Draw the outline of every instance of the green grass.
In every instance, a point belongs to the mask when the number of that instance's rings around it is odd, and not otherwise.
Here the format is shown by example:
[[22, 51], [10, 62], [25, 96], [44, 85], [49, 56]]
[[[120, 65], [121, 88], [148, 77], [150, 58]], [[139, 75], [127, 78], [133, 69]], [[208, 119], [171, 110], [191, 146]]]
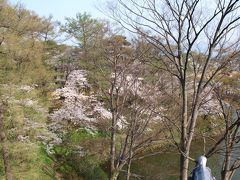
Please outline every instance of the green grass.
[[[9, 150], [9, 155], [11, 168], [13, 173], [14, 179], [18, 180], [50, 180], [54, 179], [56, 172], [54, 168], [55, 161], [46, 152], [44, 145], [37, 140], [37, 136], [40, 135], [50, 136], [51, 131], [50, 133], [46, 127], [48, 112], [47, 114], [48, 107], [50, 104], [48, 97], [42, 94], [43, 88], [35, 88], [28, 92], [20, 89], [22, 82], [17, 83], [13, 85], [10, 81], [6, 86], [0, 86], [0, 93], [3, 97], [7, 97], [8, 102], [5, 109], [4, 120], [5, 131], [6, 131], [8, 141], [7, 142], [7, 146]], [[0, 179], [5, 179], [4, 174], [4, 168], [2, 160], [2, 157], [0, 157]], [[20, 142], [18, 138], [19, 135], [29, 137], [29, 141]], [[29, 106], [22, 103], [25, 100], [30, 100], [34, 101], [33, 105]], [[25, 121], [29, 121], [28, 123]]]
[[[28, 143], [14, 142], [16, 143], [11, 143], [7, 144], [10, 152], [9, 158], [11, 167], [14, 177], [14, 179], [19, 180], [30, 180], [34, 179], [39, 180], [52, 180], [55, 175], [54, 169], [52, 168], [53, 166], [53, 161], [48, 155], [45, 150], [43, 145], [40, 144]], [[1, 159], [0, 174], [0, 179], [4, 179], [3, 164]]]
[[[66, 179], [73, 176], [76, 178], [83, 178], [87, 180], [92, 180], [99, 179], [103, 180], [108, 179], [107, 175], [101, 167], [101, 165], [106, 163], [107, 159], [107, 154], [106, 150], [108, 145], [106, 145], [108, 137], [105, 133], [99, 132], [92, 132], [90, 133], [88, 129], [83, 128], [75, 129], [73, 128], [63, 135], [63, 144], [54, 146], [54, 153], [56, 158], [59, 163], [58, 170]], [[81, 147], [85, 154], [86, 155], [82, 156], [78, 152], [81, 151]], [[92, 144], [94, 141], [94, 147]]]

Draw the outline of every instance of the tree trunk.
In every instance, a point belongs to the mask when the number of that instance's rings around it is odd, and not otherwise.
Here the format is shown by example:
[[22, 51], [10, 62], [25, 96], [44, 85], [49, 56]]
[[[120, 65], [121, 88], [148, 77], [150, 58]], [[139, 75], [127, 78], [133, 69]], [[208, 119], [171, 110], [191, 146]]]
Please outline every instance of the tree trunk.
[[117, 180], [117, 179], [119, 175], [119, 171], [117, 170], [115, 170], [111, 175], [110, 180]]
[[126, 180], [130, 180], [131, 173], [131, 169], [132, 157], [129, 159], [127, 170], [127, 176]]
[[221, 174], [222, 178], [222, 180], [230, 180], [231, 178], [230, 179], [231, 175], [230, 167], [231, 157], [231, 150], [232, 148], [230, 144], [232, 142], [229, 142], [233, 140], [232, 139], [231, 133], [227, 135], [226, 140], [226, 144], [227, 146], [225, 155], [225, 159], [223, 165]]
[[3, 121], [3, 108], [1, 104], [0, 105], [0, 131], [1, 131], [0, 133], [0, 137], [2, 149], [2, 153], [4, 165], [6, 177], [6, 180], [12, 180], [13, 178], [13, 177], [10, 166], [9, 159], [9, 152], [7, 147], [5, 143], [6, 139], [6, 138], [3, 126], [4, 126]]
[[230, 171], [222, 171], [222, 175], [221, 180], [231, 180], [233, 175], [234, 174]]
[[116, 139], [116, 126], [115, 128], [116, 124], [115, 126], [116, 120], [116, 116], [113, 112], [112, 118], [112, 122], [111, 137], [111, 142], [110, 157], [110, 166], [111, 178], [114, 175], [115, 171], [115, 157], [116, 151], [115, 153], [116, 149], [115, 151]]
[[180, 180], [187, 180], [188, 178], [188, 173], [189, 159], [185, 157], [185, 156], [181, 154], [180, 159]]
[[2, 143], [2, 151], [4, 164], [5, 168], [6, 178], [8, 180], [12, 180], [13, 178], [13, 177], [10, 166], [9, 161], [9, 156], [8, 149], [4, 143]]
[[[185, 147], [187, 146], [187, 131], [188, 119], [187, 108], [188, 110], [187, 103], [187, 93], [186, 84], [184, 80], [182, 83], [181, 81], [182, 89], [182, 114], [181, 131], [182, 129], [181, 136], [181, 143], [180, 141], [181, 151], [182, 151], [180, 157], [180, 180], [187, 180], [188, 178], [188, 171], [189, 161], [188, 157], [189, 153], [189, 148]], [[182, 154], [183, 153], [185, 154]]]

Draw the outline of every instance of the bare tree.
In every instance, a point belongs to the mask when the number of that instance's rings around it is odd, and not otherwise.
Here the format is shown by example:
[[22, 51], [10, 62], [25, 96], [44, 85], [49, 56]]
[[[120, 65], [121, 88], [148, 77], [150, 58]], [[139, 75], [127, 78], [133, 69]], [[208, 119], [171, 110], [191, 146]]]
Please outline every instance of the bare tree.
[[[122, 35], [113, 35], [107, 40], [106, 51], [106, 63], [99, 64], [96, 61], [96, 65], [101, 73], [101, 75], [104, 79], [102, 80], [106, 82], [106, 87], [100, 87], [106, 98], [106, 103], [111, 113], [111, 126], [110, 130], [111, 134], [110, 147], [110, 172], [111, 170], [110, 179], [112, 180], [116, 180], [125, 165], [127, 166], [127, 180], [132, 175], [131, 170], [131, 164], [133, 160], [140, 156], [143, 151], [147, 149], [147, 147], [159, 139], [158, 135], [160, 130], [151, 129], [151, 121], [155, 114], [154, 112], [155, 104], [142, 97], [149, 97], [153, 90], [142, 90], [142, 82], [143, 68], [138, 60], [139, 55], [135, 56], [134, 50]], [[140, 95], [144, 92], [144, 96]]]
[[178, 83], [180, 90], [181, 103], [178, 105], [181, 110], [179, 115], [180, 137], [180, 142], [174, 141], [180, 153], [180, 180], [187, 180], [188, 176], [189, 160], [189, 155], [192, 142], [200, 109], [204, 100], [206, 92], [211, 93], [208, 87], [210, 82], [217, 79], [221, 76], [224, 69], [232, 59], [239, 55], [238, 36], [237, 31], [239, 27], [239, 0], [217, 0], [212, 2], [201, 0], [147, 0], [137, 1], [131, 0], [127, 1], [119, 0], [116, 3], [109, 4], [110, 16], [131, 32], [136, 33], [144, 37], [150, 43], [159, 50], [159, 55], [156, 57], [161, 63], [160, 69], [164, 70], [178, 79]]
[[240, 162], [237, 150], [239, 148], [239, 144], [238, 144], [240, 140], [239, 134], [240, 126], [240, 117], [239, 110], [235, 107], [226, 102], [223, 91], [220, 87], [214, 89], [214, 91], [220, 106], [219, 119], [219, 121], [223, 121], [224, 126], [224, 130], [221, 137], [220, 137], [207, 153], [206, 156], [209, 157], [213, 155], [213, 154], [217, 154], [221, 156], [223, 156], [223, 162], [221, 172], [221, 179], [223, 180], [227, 180], [232, 179], [233, 176], [236, 171], [236, 170], [240, 168]]

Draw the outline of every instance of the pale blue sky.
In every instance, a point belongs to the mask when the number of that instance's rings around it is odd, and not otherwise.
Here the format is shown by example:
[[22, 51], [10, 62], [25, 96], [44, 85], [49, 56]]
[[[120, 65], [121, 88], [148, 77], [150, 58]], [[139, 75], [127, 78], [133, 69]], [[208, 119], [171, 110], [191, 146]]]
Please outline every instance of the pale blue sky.
[[64, 21], [65, 17], [75, 17], [76, 13], [81, 12], [81, 13], [86, 12], [90, 13], [93, 17], [98, 18], [106, 18], [103, 14], [96, 9], [96, 5], [98, 7], [103, 3], [101, 2], [106, 2], [106, 0], [9, 0], [10, 3], [15, 4], [18, 2], [22, 3], [27, 9], [35, 11], [38, 15], [42, 16], [46, 16], [53, 15], [54, 19], [54, 20], [58, 20], [62, 22]]

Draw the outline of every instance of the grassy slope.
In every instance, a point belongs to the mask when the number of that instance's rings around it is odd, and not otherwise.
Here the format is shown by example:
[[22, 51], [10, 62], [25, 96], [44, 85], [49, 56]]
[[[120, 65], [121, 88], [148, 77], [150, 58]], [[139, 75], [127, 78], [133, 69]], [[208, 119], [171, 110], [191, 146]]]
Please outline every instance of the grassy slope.
[[[46, 124], [47, 120], [48, 104], [46, 97], [41, 94], [41, 91], [35, 88], [28, 92], [20, 89], [20, 85], [13, 85], [10, 84], [6, 85], [1, 85], [0, 90], [2, 95], [8, 103], [5, 114], [5, 123], [7, 136], [8, 140], [7, 144], [10, 152], [10, 161], [15, 180], [16, 179], [24, 180], [37, 179], [45, 179], [43, 180], [53, 179], [54, 173], [52, 168], [53, 162], [48, 156], [45, 152], [44, 147], [38, 139], [37, 136], [45, 136], [51, 139], [51, 134], [48, 130]], [[0, 179], [4, 179], [4, 169], [2, 161], [0, 167]], [[27, 138], [24, 140], [22, 139]]]

